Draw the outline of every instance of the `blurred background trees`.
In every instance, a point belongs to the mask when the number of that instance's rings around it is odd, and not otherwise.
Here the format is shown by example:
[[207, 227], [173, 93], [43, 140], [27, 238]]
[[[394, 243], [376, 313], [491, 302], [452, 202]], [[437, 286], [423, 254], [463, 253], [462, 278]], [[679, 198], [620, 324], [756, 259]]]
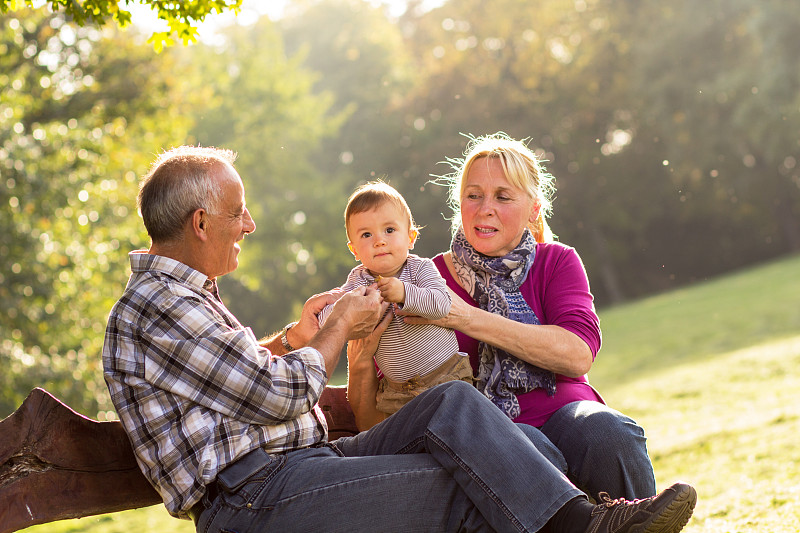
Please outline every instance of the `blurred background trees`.
[[227, 11], [238, 13], [243, 0], [187, 0], [176, 2], [157, 0], [85, 0], [78, 1], [58, 0], [0, 0], [0, 13], [5, 13], [26, 7], [46, 5], [53, 11], [63, 15], [81, 26], [88, 23], [100, 27], [108, 25], [128, 26], [132, 20], [131, 9], [137, 4], [148, 7], [157, 14], [158, 19], [166, 24], [166, 31], [153, 31], [148, 40], [158, 52], [165, 47], [176, 43], [176, 38], [185, 44], [196, 42], [198, 34], [197, 25], [210, 15], [223, 13]]
[[384, 177], [404, 193], [423, 231], [415, 252], [430, 256], [448, 248], [450, 232], [444, 189], [428, 181], [450, 170], [443, 160], [460, 156], [470, 135], [504, 132], [527, 140], [546, 160], [558, 188], [551, 225], [561, 241], [577, 248], [586, 265], [599, 308], [686, 284], [800, 250], [800, 5], [776, 0], [643, 1], [547, 0], [532, 5], [524, 0], [450, 0], [435, 6], [412, 0], [402, 14], [363, 0], [297, 0], [280, 17], [225, 29], [215, 42], [167, 48], [158, 55], [137, 30], [77, 26], [62, 15], [40, 10], [9, 12], [0, 17], [0, 362], [0, 416], [10, 413], [33, 386], [44, 386], [87, 415], [105, 417], [110, 408], [99, 362], [106, 317], [129, 277], [128, 251], [148, 245], [135, 204], [137, 182], [159, 150], [184, 143], [224, 146], [240, 152], [237, 165], [258, 230], [244, 242], [240, 269], [222, 281], [223, 299], [257, 335], [269, 334], [294, 318], [308, 295], [340, 285], [354, 263], [345, 245], [342, 213], [347, 196], [360, 182]]
[[111, 408], [107, 391], [98, 377], [105, 319], [118, 291], [123, 290], [126, 276], [119, 266], [125, 264], [129, 249], [147, 244], [136, 215], [137, 171], [147, 166], [152, 155], [164, 145], [178, 142], [187, 137], [189, 122], [183, 117], [193, 95], [178, 91], [178, 74], [167, 56], [154, 63], [151, 52], [133, 43], [130, 38], [113, 31], [103, 35], [94, 28], [69, 25], [61, 16], [29, 11], [20, 17], [0, 17], [0, 69], [0, 259], [0, 365], [4, 369], [0, 376], [0, 409], [7, 415], [35, 385], [48, 385], [66, 400], [93, 411]]

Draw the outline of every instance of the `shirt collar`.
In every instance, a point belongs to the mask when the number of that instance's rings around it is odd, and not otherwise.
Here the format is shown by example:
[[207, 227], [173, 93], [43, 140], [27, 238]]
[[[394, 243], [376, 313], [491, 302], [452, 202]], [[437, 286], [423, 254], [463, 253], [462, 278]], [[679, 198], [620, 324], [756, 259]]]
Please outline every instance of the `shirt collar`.
[[161, 272], [182, 282], [199, 289], [204, 289], [213, 292], [212, 287], [216, 290], [216, 281], [210, 279], [204, 274], [176, 260], [164, 256], [154, 255], [150, 254], [143, 250], [138, 250], [129, 253], [131, 265], [131, 269], [134, 274], [140, 274], [149, 271], [156, 271]]

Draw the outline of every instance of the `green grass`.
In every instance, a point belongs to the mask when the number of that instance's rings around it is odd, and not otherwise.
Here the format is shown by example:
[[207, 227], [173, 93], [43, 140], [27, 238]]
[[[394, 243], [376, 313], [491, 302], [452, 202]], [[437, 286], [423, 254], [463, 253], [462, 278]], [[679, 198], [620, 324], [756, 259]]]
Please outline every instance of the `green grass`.
[[609, 385], [619, 385], [630, 379], [660, 372], [675, 365], [723, 355], [730, 351], [800, 333], [800, 255], [700, 284], [652, 297], [630, 304], [599, 311], [603, 336], [603, 347], [590, 375], [593, 383], [603, 388]]
[[760, 531], [773, 533], [796, 532], [800, 519], [800, 405], [800, 257], [794, 257], [701, 284], [600, 312], [604, 343], [589, 377], [609, 404], [634, 418], [645, 427], [660, 489], [682, 479], [696, 486], [700, 498], [692, 520], [684, 531], [726, 533]]
[[[800, 519], [800, 404], [800, 255], [688, 288], [600, 311], [605, 342], [589, 377], [610, 405], [632, 416], [645, 427], [660, 489], [678, 480], [690, 481], [698, 490], [699, 498], [694, 517], [684, 531], [692, 533], [796, 532]], [[189, 522], [173, 520], [161, 506], [38, 526], [25, 530], [37, 533], [91, 532], [98, 533], [194, 531]]]
[[688, 481], [698, 489], [699, 499], [694, 517], [685, 532], [796, 532], [800, 519], [800, 446], [796, 443], [800, 430], [800, 407], [797, 402], [800, 389], [800, 334], [772, 342], [768, 342], [680, 365], [603, 390], [606, 401], [633, 417], [647, 429], [649, 452], [653, 460], [659, 488], [663, 488], [678, 480]]
[[195, 529], [190, 521], [178, 520], [170, 516], [163, 505], [158, 505], [145, 508], [97, 516], [86, 517], [79, 519], [67, 520], [34, 526], [23, 530], [27, 533], [167, 533], [193, 533]]

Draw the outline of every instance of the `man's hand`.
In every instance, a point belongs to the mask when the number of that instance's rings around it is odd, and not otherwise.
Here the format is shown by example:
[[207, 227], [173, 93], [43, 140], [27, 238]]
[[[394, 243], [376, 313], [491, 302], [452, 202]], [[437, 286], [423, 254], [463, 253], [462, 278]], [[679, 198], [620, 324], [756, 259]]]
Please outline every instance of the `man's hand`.
[[380, 292], [373, 287], [359, 287], [341, 296], [334, 306], [326, 323], [341, 322], [341, 326], [345, 328], [347, 340], [362, 338], [373, 332], [378, 322], [388, 308], [388, 303], [382, 301]]
[[382, 296], [384, 301], [403, 304], [405, 301], [405, 284], [397, 278], [393, 277], [380, 277], [376, 281], [376, 285]]
[[382, 301], [379, 291], [373, 287], [359, 287], [341, 296], [336, 302], [324, 325], [309, 342], [309, 346], [316, 348], [322, 355], [324, 359], [328, 376], [332, 375], [337, 365], [342, 348], [347, 340], [366, 337], [375, 330], [375, 326], [388, 308], [388, 303]]
[[318, 318], [317, 316], [325, 306], [333, 304], [346, 293], [338, 290], [333, 290], [311, 296], [305, 303], [302, 310], [300, 319], [296, 325], [287, 331], [287, 339], [293, 347], [298, 348], [307, 345], [310, 340], [320, 329]]
[[362, 431], [369, 428], [385, 419], [387, 415], [377, 410], [376, 405], [376, 395], [378, 387], [378, 380], [375, 368], [374, 355], [377, 349], [381, 335], [385, 332], [393, 318], [393, 313], [387, 311], [373, 332], [366, 337], [349, 341], [347, 347], [348, 368], [347, 397], [356, 419], [357, 427]]

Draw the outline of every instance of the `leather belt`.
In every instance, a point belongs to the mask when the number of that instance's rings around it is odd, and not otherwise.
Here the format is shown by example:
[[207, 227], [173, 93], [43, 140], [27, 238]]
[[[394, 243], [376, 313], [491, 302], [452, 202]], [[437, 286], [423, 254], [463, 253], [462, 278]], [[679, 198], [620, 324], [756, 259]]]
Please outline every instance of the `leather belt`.
[[[218, 496], [219, 494], [219, 488], [217, 482], [215, 480], [206, 486], [206, 493], [194, 506], [187, 511], [187, 515], [191, 518], [197, 527], [200, 515], [211, 506]], [[208, 501], [208, 506], [204, 503]]]

